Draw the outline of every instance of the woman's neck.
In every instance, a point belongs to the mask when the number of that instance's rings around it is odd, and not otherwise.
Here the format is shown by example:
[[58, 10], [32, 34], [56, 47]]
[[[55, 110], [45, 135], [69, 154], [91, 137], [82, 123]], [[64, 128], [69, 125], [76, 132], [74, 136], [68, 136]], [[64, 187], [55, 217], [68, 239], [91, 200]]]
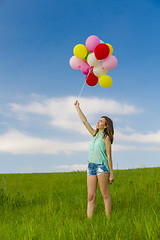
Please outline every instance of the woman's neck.
[[104, 133], [104, 129], [99, 129], [98, 134], [99, 136], [103, 131]]

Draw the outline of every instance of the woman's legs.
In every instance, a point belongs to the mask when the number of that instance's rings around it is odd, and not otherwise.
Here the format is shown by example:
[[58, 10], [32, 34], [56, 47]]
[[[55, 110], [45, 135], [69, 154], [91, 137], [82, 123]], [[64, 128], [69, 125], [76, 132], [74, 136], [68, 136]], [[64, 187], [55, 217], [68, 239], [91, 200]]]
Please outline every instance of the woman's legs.
[[101, 174], [100, 174], [96, 177], [98, 177], [98, 180], [102, 196], [104, 200], [106, 214], [109, 218], [109, 214], [110, 216], [112, 206], [111, 199], [109, 192], [109, 173], [103, 173]]
[[94, 176], [91, 175], [87, 176], [87, 182], [88, 194], [88, 198], [87, 213], [88, 218], [91, 218], [94, 210], [95, 204], [96, 193], [97, 185], [97, 176]]

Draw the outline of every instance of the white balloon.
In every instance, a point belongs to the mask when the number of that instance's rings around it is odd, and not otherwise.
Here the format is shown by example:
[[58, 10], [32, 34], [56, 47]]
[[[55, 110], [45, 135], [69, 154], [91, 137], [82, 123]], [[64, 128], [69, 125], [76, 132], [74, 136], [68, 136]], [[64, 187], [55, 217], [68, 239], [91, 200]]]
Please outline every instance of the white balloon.
[[92, 53], [90, 53], [87, 58], [87, 61], [90, 66], [95, 66], [99, 64], [99, 63], [96, 57], [95, 56], [94, 52]]
[[104, 69], [101, 63], [98, 64], [98, 65], [93, 68], [93, 72], [95, 76], [99, 77], [103, 75], [106, 75], [107, 74], [107, 70]]

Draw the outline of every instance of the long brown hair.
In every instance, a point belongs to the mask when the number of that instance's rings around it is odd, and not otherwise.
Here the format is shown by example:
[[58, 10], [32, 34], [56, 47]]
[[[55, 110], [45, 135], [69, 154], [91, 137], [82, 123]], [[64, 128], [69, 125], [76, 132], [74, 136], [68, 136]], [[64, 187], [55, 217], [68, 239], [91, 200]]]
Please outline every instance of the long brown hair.
[[[104, 130], [104, 139], [106, 136], [110, 136], [109, 137], [112, 145], [113, 142], [114, 136], [114, 134], [113, 122], [109, 117], [105, 116], [100, 117], [105, 119], [105, 124], [106, 128]], [[94, 137], [98, 132], [99, 131], [97, 128]]]

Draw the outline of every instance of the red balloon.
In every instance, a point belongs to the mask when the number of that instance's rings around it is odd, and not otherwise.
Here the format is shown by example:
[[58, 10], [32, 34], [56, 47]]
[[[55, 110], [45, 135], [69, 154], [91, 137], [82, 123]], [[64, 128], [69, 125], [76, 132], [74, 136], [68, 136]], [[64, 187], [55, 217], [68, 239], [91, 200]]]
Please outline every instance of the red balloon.
[[102, 60], [108, 57], [110, 50], [108, 45], [104, 43], [100, 43], [100, 44], [96, 46], [94, 53], [95, 53], [95, 57], [99, 60]]
[[98, 82], [98, 77], [93, 74], [93, 72], [92, 72], [88, 74], [85, 79], [86, 79], [86, 83], [90, 86], [95, 86]]

